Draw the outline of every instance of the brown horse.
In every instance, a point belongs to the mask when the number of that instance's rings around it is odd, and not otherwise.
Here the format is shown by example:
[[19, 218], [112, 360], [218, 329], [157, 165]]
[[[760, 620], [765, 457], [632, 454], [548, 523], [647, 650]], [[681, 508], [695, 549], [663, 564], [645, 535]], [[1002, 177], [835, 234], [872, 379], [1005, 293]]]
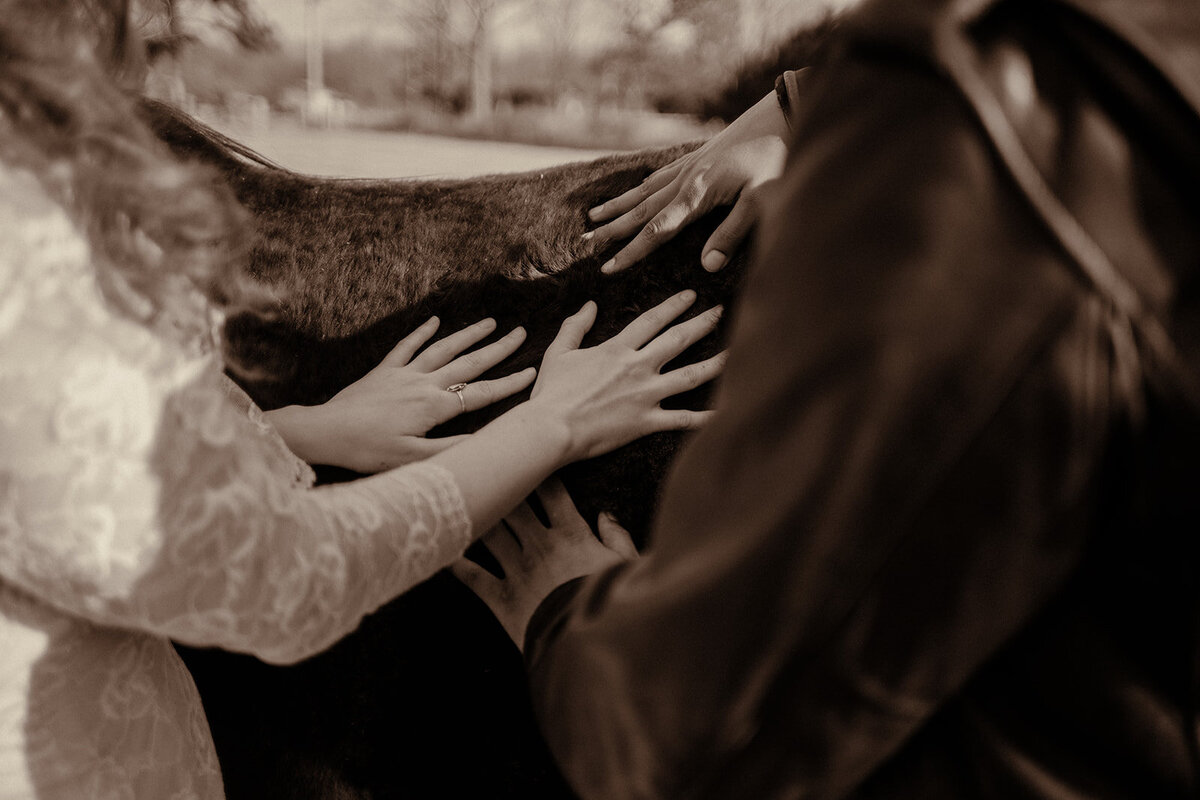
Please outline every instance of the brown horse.
[[[699, 268], [700, 248], [718, 220], [704, 219], [655, 253], [648, 262], [611, 277], [598, 270], [614, 246], [594, 253], [582, 240], [588, 208], [633, 186], [688, 147], [630, 154], [527, 173], [450, 181], [374, 181], [313, 178], [285, 170], [168, 106], [147, 102], [145, 111], [161, 138], [182, 157], [215, 165], [254, 219], [250, 269], [282, 297], [281, 314], [269, 323], [231, 319], [226, 330], [231, 344], [273, 377], [245, 383], [248, 391], [264, 408], [321, 402], [374, 366], [399, 338], [436, 312], [448, 332], [488, 315], [497, 318], [500, 333], [520, 324], [530, 332], [524, 348], [499, 368], [505, 372], [536, 364], [561, 321], [590, 297], [601, 309], [592, 337], [607, 337], [645, 309], [686, 286], [699, 291], [698, 309], [731, 301], [742, 271], [740, 258], [715, 276]], [[442, 573], [382, 609], [335, 647], [296, 666], [272, 667], [246, 656], [181, 648], [204, 699], [231, 800], [269, 798], [570, 797], [539, 737], [524, 695], [521, 658], [485, 608], [453, 579]], [[663, 433], [564, 471], [563, 478], [587, 518], [609, 509], [641, 542], [651, 518], [658, 486], [682, 437]], [[458, 418], [435, 434], [474, 430], [503, 409], [503, 405]], [[681, 356], [684, 361], [702, 358], [720, 349], [720, 332]], [[703, 391], [676, 400], [694, 408], [707, 400]], [[353, 477], [324, 469], [322, 481]]]

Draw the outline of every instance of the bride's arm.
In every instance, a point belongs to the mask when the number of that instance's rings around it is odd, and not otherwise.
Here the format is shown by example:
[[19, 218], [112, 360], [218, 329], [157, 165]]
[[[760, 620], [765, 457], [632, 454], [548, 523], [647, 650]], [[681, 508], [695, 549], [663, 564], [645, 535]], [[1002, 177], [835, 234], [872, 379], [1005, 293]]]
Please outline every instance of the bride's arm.
[[0, 257], [0, 278], [8, 301], [0, 318], [0, 579], [74, 615], [102, 624], [149, 631], [197, 645], [218, 645], [280, 663], [306, 657], [355, 628], [363, 616], [458, 558], [476, 533], [484, 531], [556, 467], [655, 430], [696, 425], [702, 415], [658, 409], [658, 400], [715, 376], [721, 359], [660, 376], [660, 367], [714, 326], [713, 313], [675, 327], [673, 337], [654, 335], [692, 301], [685, 295], [673, 299], [598, 348], [576, 349], [594, 313], [590, 306], [570, 320], [549, 353], [532, 400], [455, 446], [425, 461], [348, 484], [311, 489], [311, 475], [254, 409], [238, 399], [215, 362], [192, 361], [136, 324], [110, 313], [95, 287], [87, 252], [64, 217], [49, 213], [44, 221], [64, 243], [51, 248], [28, 227], [4, 231], [12, 245]]

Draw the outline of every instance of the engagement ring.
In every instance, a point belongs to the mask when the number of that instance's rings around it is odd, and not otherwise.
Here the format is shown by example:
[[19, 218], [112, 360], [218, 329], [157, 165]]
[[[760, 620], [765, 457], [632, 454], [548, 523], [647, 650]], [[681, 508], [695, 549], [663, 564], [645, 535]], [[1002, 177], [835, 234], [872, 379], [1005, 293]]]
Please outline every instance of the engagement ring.
[[468, 384], [466, 383], [456, 383], [456, 384], [449, 386], [446, 390], [453, 393], [457, 396], [460, 403], [462, 413], [466, 413], [466, 404], [463, 393]]

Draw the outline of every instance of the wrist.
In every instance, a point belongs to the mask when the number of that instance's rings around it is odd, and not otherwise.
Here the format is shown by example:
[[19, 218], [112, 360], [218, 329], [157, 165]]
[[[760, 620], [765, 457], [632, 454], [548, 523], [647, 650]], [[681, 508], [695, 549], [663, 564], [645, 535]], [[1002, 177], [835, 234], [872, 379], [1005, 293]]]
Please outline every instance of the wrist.
[[520, 431], [521, 439], [526, 442], [531, 450], [541, 455], [556, 470], [583, 457], [578, 454], [579, 444], [572, 427], [563, 413], [551, 405], [533, 398], [513, 408], [505, 415]]
[[323, 434], [325, 427], [325, 417], [322, 406], [310, 406], [292, 405], [266, 412], [265, 417], [277, 431], [288, 447], [299, 459], [311, 464], [331, 464], [325, 445], [328, 437]]

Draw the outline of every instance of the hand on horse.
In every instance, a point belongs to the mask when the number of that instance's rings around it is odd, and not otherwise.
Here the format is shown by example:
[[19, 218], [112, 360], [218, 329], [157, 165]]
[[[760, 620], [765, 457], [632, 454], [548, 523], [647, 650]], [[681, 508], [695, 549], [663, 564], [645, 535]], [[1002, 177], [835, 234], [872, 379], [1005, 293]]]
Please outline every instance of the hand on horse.
[[593, 222], [612, 220], [584, 235], [598, 246], [636, 234], [635, 238], [603, 265], [603, 272], [618, 272], [643, 259], [693, 221], [720, 205], [734, 204], [731, 211], [702, 248], [701, 263], [710, 273], [723, 267], [750, 230], [758, 214], [757, 201], [762, 186], [782, 173], [787, 154], [788, 124], [773, 93], [764, 98], [701, 147], [651, 174], [642, 184], [588, 212]]
[[517, 646], [522, 649], [528, 623], [539, 605], [555, 588], [578, 577], [592, 574], [624, 561], [636, 558], [638, 554], [628, 533], [609, 515], [601, 514], [597, 525], [598, 539], [578, 512], [565, 488], [557, 479], [551, 478], [535, 490], [550, 524], [543, 525], [527, 503], [523, 503], [481, 539], [503, 570], [503, 577], [496, 577], [473, 561], [462, 559], [451, 567], [452, 573], [485, 602]]
[[494, 380], [474, 381], [478, 376], [511, 355], [525, 339], [525, 331], [518, 327], [498, 340], [463, 356], [463, 352], [493, 332], [497, 323], [489, 318], [451, 334], [418, 352], [438, 329], [439, 321], [435, 316], [400, 341], [379, 365], [320, 406], [290, 406], [266, 414], [292, 450], [309, 463], [335, 465], [370, 474], [429, 457], [465, 437], [424, 438], [430, 429], [465, 411], [476, 410], [528, 387], [537, 374], [532, 368]]
[[711, 410], [661, 409], [661, 400], [697, 387], [717, 377], [725, 364], [725, 352], [663, 373], [664, 366], [715, 329], [723, 309], [718, 305], [664, 331], [665, 327], [690, 307], [697, 297], [690, 289], [673, 296], [639, 316], [614, 337], [592, 347], [580, 348], [580, 343], [596, 319], [596, 305], [589, 301], [580, 311], [565, 320], [558, 335], [546, 350], [528, 405], [537, 409], [537, 417], [544, 425], [556, 421], [564, 425], [567, 463], [603, 454], [643, 436], [660, 431], [699, 428], [709, 417]]

